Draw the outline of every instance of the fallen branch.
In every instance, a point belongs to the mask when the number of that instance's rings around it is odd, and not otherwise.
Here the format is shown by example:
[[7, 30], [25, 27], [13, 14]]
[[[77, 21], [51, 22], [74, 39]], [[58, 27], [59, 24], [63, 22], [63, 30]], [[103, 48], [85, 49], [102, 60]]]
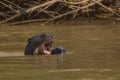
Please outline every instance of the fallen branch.
[[31, 8], [30, 8], [23, 12], [17, 14], [1, 22], [0, 23], [1, 24], [2, 24], [11, 20], [15, 19], [17, 17], [21, 16], [21, 15], [26, 13], [30, 13], [30, 12], [42, 7], [47, 6], [49, 4], [59, 2], [61, 0], [51, 0], [53, 1], [46, 2], [42, 4], [40, 4]]
[[119, 17], [120, 17], [120, 14], [119, 14], [112, 10], [112, 8], [109, 8], [101, 3], [97, 2], [99, 1], [93, 0], [91, 0], [95, 2], [104, 8], [108, 10]]
[[44, 7], [50, 4], [57, 3], [55, 2], [60, 2], [62, 0], [53, 0], [51, 1], [46, 2], [42, 4], [40, 4], [38, 5], [33, 7], [26, 10], [26, 13], [28, 13], [35, 10], [39, 8]]
[[17, 13], [19, 12], [6, 4], [0, 1], [0, 5], [1, 4], [12, 10], [13, 12]]
[[18, 5], [10, 1], [6, 0], [3, 0], [13, 5], [19, 9], [20, 9], [22, 8]]
[[46, 21], [48, 19], [36, 19], [34, 20], [29, 20], [21, 21], [13, 23], [11, 24], [14, 25], [22, 24], [26, 23], [37, 22]]
[[0, 16], [5, 17], [3, 18], [8, 18], [8, 15], [4, 14], [6, 13], [0, 12]]
[[[73, 1], [69, 0], [34, 0], [36, 1], [32, 0], [13, 0], [11, 1], [7, 0], [4, 0], [0, 1], [0, 18], [2, 21], [0, 23], [1, 24], [8, 22], [10, 22], [14, 21], [14, 24], [18, 24], [25, 23], [29, 22], [42, 21], [43, 18], [44, 20], [43, 24], [45, 24], [51, 21], [55, 20], [64, 19], [64, 20], [72, 18], [72, 19], [76, 19], [78, 17], [83, 17], [81, 16], [90, 17], [92, 16], [96, 17], [96, 15], [100, 16], [104, 15], [106, 17], [110, 18], [112, 17], [113, 19], [113, 15], [118, 15], [114, 17], [116, 18], [117, 16], [118, 18], [120, 17], [119, 10], [120, 10], [117, 6], [116, 2], [112, 3], [112, 6], [111, 3], [113, 1], [109, 0], [108, 0], [106, 4], [105, 2], [104, 4], [105, 0], [77, 0]], [[23, 17], [24, 19], [26, 21], [23, 21]], [[106, 5], [109, 4], [111, 5]], [[106, 13], [101, 13], [104, 12]], [[111, 13], [108, 13], [109, 12]], [[82, 14], [84, 15], [81, 15]]]
[[[92, 2], [94, 3], [91, 3], [85, 6], [78, 8], [78, 9], [67, 12], [54, 17], [54, 18], [49, 19], [49, 20], [44, 23], [45, 24], [51, 21], [62, 17], [73, 13], [78, 12], [78, 11], [89, 7], [95, 4], [96, 4], [96, 2]], [[98, 2], [101, 2], [103, 0], [98, 0]]]
[[63, 1], [66, 3], [72, 5], [78, 5], [88, 2], [90, 0], [82, 0], [84, 1], [76, 2], [71, 2]]

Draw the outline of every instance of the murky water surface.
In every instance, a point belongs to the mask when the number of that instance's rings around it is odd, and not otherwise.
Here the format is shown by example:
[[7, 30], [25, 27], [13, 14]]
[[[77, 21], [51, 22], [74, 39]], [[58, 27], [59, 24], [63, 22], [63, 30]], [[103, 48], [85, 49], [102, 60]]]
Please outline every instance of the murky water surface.
[[[70, 22], [68, 26], [68, 24], [57, 24], [53, 25], [41, 26], [40, 23], [28, 24], [13, 26], [1, 26], [0, 29], [0, 80], [120, 80], [120, 25], [119, 23], [115, 24], [113, 24], [110, 22], [84, 22], [78, 23]], [[54, 35], [56, 38], [56, 40], [53, 46], [63, 46], [67, 51], [67, 55], [63, 55], [55, 56], [57, 55], [45, 56], [25, 56], [23, 55], [25, 46], [28, 38], [36, 34], [45, 33], [43, 32], [47, 32]]]

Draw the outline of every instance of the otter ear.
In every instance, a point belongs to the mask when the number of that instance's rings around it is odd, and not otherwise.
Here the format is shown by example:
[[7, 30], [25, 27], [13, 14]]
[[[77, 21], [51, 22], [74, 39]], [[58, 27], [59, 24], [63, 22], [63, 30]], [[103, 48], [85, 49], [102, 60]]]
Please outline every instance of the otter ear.
[[28, 42], [32, 41], [31, 40], [31, 38], [28, 38]]

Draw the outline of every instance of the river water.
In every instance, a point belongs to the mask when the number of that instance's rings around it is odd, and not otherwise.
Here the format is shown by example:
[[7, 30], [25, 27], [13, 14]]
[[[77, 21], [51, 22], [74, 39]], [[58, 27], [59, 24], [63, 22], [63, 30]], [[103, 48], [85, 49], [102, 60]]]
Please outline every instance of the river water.
[[[1, 26], [0, 29], [0, 80], [120, 80], [120, 23], [113, 23], [110, 21], [105, 22], [97, 21], [92, 21], [90, 22], [67, 22], [60, 24], [58, 23], [54, 25], [53, 24], [47, 25], [42, 25], [41, 27], [40, 23], [25, 24], [13, 26]], [[45, 32], [49, 33], [55, 36], [56, 37], [56, 41], [54, 42], [53, 46], [60, 46], [64, 47], [67, 51], [67, 55], [63, 55], [35, 56], [24, 56], [24, 48], [27, 42], [27, 38], [37, 34], [45, 33]]]

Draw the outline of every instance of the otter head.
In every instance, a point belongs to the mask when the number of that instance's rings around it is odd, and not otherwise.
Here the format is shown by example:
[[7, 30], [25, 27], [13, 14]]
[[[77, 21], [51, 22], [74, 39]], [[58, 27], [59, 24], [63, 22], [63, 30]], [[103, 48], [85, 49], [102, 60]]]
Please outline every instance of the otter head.
[[37, 53], [40, 54], [46, 54], [49, 53], [47, 54], [51, 53], [52, 45], [52, 44], [55, 40], [55, 37], [47, 33], [43, 33], [45, 34], [41, 34], [40, 37], [41, 39], [39, 47], [37, 49]]

